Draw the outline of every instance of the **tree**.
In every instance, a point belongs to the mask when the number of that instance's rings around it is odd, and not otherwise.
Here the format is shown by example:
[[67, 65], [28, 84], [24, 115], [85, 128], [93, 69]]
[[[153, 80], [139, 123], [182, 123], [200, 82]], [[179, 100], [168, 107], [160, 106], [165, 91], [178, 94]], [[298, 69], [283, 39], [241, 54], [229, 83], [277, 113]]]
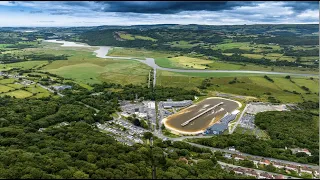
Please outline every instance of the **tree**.
[[79, 179], [88, 179], [89, 177], [89, 175], [81, 171], [76, 171], [73, 175], [74, 178]]
[[150, 132], [146, 132], [143, 134], [143, 138], [147, 139], [151, 139], [152, 136], [153, 138], [153, 134]]

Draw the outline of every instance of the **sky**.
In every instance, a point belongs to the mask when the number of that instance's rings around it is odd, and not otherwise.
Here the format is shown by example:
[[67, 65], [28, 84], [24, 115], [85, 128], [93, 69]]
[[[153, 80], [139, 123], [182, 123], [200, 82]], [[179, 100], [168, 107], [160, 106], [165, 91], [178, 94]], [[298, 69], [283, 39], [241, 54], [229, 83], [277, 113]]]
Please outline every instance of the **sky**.
[[122, 1], [120, 2], [112, 1], [33, 1], [0, 1], [0, 27], [55, 27], [88, 26], [115, 25], [123, 25], [121, 26], [134, 25], [165, 24], [190, 24], [213, 25], [273, 24], [319, 24], [319, 2], [271, 1], [246, 1], [242, 2], [230, 1], [208, 2], [189, 2], [169, 1], [165, 2], [155, 1]]

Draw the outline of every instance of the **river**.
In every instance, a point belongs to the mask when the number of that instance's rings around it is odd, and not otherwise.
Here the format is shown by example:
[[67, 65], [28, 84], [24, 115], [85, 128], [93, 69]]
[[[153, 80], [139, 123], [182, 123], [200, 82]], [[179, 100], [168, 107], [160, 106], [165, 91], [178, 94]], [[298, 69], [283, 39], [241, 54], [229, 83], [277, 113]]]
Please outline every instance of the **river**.
[[280, 72], [260, 71], [240, 70], [207, 70], [193, 69], [195, 70], [187, 69], [180, 69], [166, 68], [158, 66], [155, 62], [154, 58], [146, 58], [145, 60], [141, 60], [137, 59], [134, 57], [127, 57], [107, 56], [107, 55], [111, 47], [109, 46], [91, 46], [87, 44], [83, 43], [74, 42], [59, 40], [54, 39], [52, 40], [44, 40], [45, 42], [49, 42], [63, 44], [60, 46], [67, 47], [98, 47], [99, 49], [94, 51], [94, 53], [97, 57], [102, 58], [123, 59], [132, 60], [136, 60], [147, 65], [155, 70], [157, 69], [159, 70], [163, 70], [173, 72], [179, 72], [200, 73], [236, 73], [257, 74], [264, 74], [279, 75], [283, 75], [304, 76], [316, 76], [316, 74], [310, 74], [292, 73]]

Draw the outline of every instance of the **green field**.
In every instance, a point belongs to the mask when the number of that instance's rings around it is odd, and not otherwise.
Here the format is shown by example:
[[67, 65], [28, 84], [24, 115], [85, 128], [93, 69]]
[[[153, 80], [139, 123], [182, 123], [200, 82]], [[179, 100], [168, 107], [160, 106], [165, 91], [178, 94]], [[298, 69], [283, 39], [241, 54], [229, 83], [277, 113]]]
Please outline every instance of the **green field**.
[[8, 92], [8, 91], [13, 90], [15, 89], [5, 85], [2, 85], [0, 83], [0, 93]]
[[[165, 58], [155, 58], [155, 63], [161, 67], [169, 68], [186, 69], [204, 69], [206, 68], [210, 70], [244, 70], [265, 71], [271, 71], [282, 72], [299, 73], [297, 72], [308, 74], [316, 74], [317, 72], [315, 69], [314, 71], [308, 70], [303, 69], [305, 68], [291, 67], [271, 67], [259, 65], [249, 64], [232, 63], [212, 60], [206, 60], [198, 58], [194, 58], [185, 56], [177, 56], [179, 57]], [[212, 76], [211, 73], [201, 73], [201, 76]], [[221, 72], [219, 76], [223, 75], [222, 74]], [[231, 76], [234, 75], [232, 72]], [[229, 74], [228, 72], [226, 75]]]
[[319, 80], [317, 79], [311, 80], [306, 78], [302, 78], [300, 79], [293, 79], [293, 80], [297, 85], [301, 86], [305, 86], [311, 90], [311, 92], [319, 92]]
[[281, 56], [279, 60], [286, 60], [290, 62], [292, 62], [296, 61], [297, 58], [296, 57], [286, 56]]
[[0, 84], [12, 84], [15, 80], [16, 79], [9, 78], [7, 79], [0, 79]]
[[184, 56], [177, 56], [179, 57], [167, 58], [156, 58], [155, 61], [156, 64], [162, 67], [172, 68], [176, 68], [195, 69], [202, 69], [209, 68], [205, 65], [213, 62], [209, 60], [198, 59], [200, 58], [195, 58]]
[[135, 35], [124, 33], [118, 33], [121, 39], [129, 40], [133, 40], [138, 39], [144, 40], [157, 41], [156, 39], [149, 37], [139, 35]]
[[25, 86], [21, 84], [7, 84], [5, 85], [13, 88], [17, 88], [19, 89]]
[[9, 93], [4, 93], [0, 94], [0, 96], [2, 96], [6, 95], [18, 98], [26, 98], [32, 96], [32, 93], [28, 92], [29, 91], [19, 90], [15, 90], [17, 91], [7, 92]]
[[247, 42], [234, 42], [232, 43], [218, 44], [212, 49], [217, 50], [219, 49], [222, 50], [237, 48], [245, 50], [249, 50], [253, 48], [249, 47], [250, 44]]
[[46, 61], [26, 61], [24, 62], [15, 63], [5, 64], [0, 64], [0, 70], [8, 70], [14, 68], [28, 69], [39, 66], [45, 64], [49, 63]]
[[108, 55], [111, 56], [115, 56], [130, 57], [134, 57], [145, 58], [149, 57], [156, 58], [162, 58], [170, 56], [170, 54], [166, 53], [159, 52], [146, 50], [142, 49], [130, 48], [123, 48], [115, 47], [110, 50], [109, 49]]
[[265, 55], [259, 54], [242, 54], [242, 56], [254, 59], [262, 59], [264, 56]]
[[[319, 98], [317, 94], [305, 94], [307, 93], [298, 86], [304, 85], [312, 90], [312, 92], [320, 92], [318, 91], [313, 91], [318, 88], [319, 84], [316, 79], [313, 81], [305, 78], [295, 77], [291, 77], [296, 84], [293, 83], [281, 76], [276, 75], [270, 76], [275, 81], [274, 83], [270, 82], [263, 77], [263, 75], [251, 74], [213, 73], [178, 73], [163, 71], [157, 71], [157, 86], [178, 87], [182, 87], [188, 89], [196, 89], [206, 77], [212, 77], [211, 81], [212, 85], [205, 91], [210, 92], [221, 92], [233, 94], [238, 95], [253, 96], [258, 98], [262, 101], [268, 101], [268, 96], [273, 96], [282, 102], [302, 102], [303, 100], [300, 94], [296, 94], [284, 91], [284, 90], [295, 91], [302, 94], [305, 99], [309, 99], [313, 101], [318, 101]], [[237, 77], [238, 82], [233, 84], [228, 83]], [[271, 95], [266, 94], [271, 93]]]
[[36, 93], [33, 97], [32, 95], [32, 98], [38, 98], [47, 97], [53, 94], [51, 93], [45, 89], [40, 87], [41, 86], [35, 85], [31, 85], [27, 87], [26, 90], [31, 93], [33, 94]]
[[192, 44], [191, 44], [187, 41], [175, 41], [170, 43], [171, 47], [187, 48], [191, 48], [199, 44], [200, 43]]
[[127, 60], [94, 60], [84, 63], [80, 62], [76, 63], [74, 62], [69, 65], [54, 64], [55, 62], [45, 68], [48, 71], [66, 78], [71, 78], [76, 81], [82, 83], [87, 83], [94, 84], [92, 83], [110, 82], [124, 84], [131, 84], [129, 83], [138, 84], [143, 84], [147, 82], [147, 78], [149, 71], [149, 67], [137, 61]]

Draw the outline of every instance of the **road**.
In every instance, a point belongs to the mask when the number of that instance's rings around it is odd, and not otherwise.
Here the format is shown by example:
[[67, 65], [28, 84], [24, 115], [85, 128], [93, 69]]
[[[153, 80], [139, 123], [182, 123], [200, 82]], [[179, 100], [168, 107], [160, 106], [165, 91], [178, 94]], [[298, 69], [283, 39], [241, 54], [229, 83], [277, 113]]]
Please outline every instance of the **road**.
[[[140, 60], [133, 57], [122, 57], [106, 56], [110, 47], [105, 47], [101, 46], [99, 50], [95, 51], [97, 57], [104, 58], [123, 59], [132, 60], [136, 60], [149, 66], [153, 68], [154, 70], [154, 80], [153, 84], [155, 87], [156, 81], [156, 69], [163, 70], [174, 72], [185, 72], [202, 73], [200, 72], [209, 73], [237, 73], [258, 74], [265, 74], [282, 75], [303, 76], [315, 76], [315, 74], [307, 74], [293, 73], [277, 72], [259, 71], [237, 70], [202, 70], [182, 69], [178, 69], [166, 68], [158, 66], [153, 58], [146, 58], [146, 60]], [[257, 158], [262, 158], [283, 163], [303, 166], [307, 166], [318, 169], [320, 167], [316, 166], [303, 164], [276, 159], [263, 157], [259, 156], [255, 156], [248, 154], [237, 152], [231, 151], [224, 149], [215, 148], [204, 146], [198, 144], [187, 142], [188, 143], [192, 145], [204, 148], [208, 148], [212, 150], [213, 151], [220, 151], [229, 153], [234, 154], [238, 154], [246, 156], [249, 156]], [[163, 135], [162, 136], [161, 130], [161, 126], [160, 126], [158, 131], [154, 131], [153, 133], [159, 137], [163, 139], [166, 138], [173, 141], [179, 141], [184, 139], [186, 138], [170, 138]], [[64, 44], [61, 46], [65, 46], [65, 43], [61, 42]], [[196, 137], [189, 137], [192, 138], [199, 138], [195, 136]], [[160, 121], [159, 124], [161, 124]], [[93, 46], [88, 46], [91, 47]], [[243, 113], [241, 116], [242, 117]]]
[[[238, 73], [257, 74], [264, 74], [281, 75], [287, 75], [306, 76], [316, 76], [316, 74], [309, 74], [291, 73], [282, 72], [264, 71], [258, 71], [240, 70], [209, 70], [191, 69], [182, 69], [166, 68], [158, 66], [153, 58], [146, 58], [146, 60], [136, 60], [147, 65], [155, 69], [163, 70], [167, 71], [176, 72], [190, 72], [199, 73], [203, 72], [208, 73]], [[112, 56], [107, 56], [110, 58], [115, 58]], [[130, 58], [132, 59], [134, 59], [135, 58]], [[131, 57], [127, 57], [129, 58]]]
[[[214, 148], [212, 147], [204, 146], [202, 145], [189, 142], [185, 142], [191, 145], [203, 148], [208, 148], [212, 150], [213, 151], [219, 151], [228, 153], [232, 154], [236, 154], [256, 158], [263, 159], [261, 158], [267, 159], [271, 161], [282, 162], [280, 163], [291, 164], [295, 165], [306, 166], [311, 167], [315, 169], [319, 169], [319, 166], [315, 166], [306, 164], [304, 164], [293, 162], [282, 160], [271, 158], [264, 157], [251, 155], [249, 154], [239, 152], [231, 151], [227, 149]], [[157, 132], [156, 128], [154, 132], [152, 132], [152, 133], [162, 139], [167, 139], [173, 141], [181, 141], [185, 139], [196, 138], [210, 138], [210, 136], [186, 136], [175, 138], [171, 138], [163, 135], [161, 129], [161, 118], [159, 121], [159, 128]], [[55, 92], [54, 91], [47, 87], [39, 84], [38, 85], [46, 89], [51, 92]], [[81, 102], [79, 103], [81, 103], [88, 107], [90, 107], [94, 109], [99, 112], [99, 110], [92, 107], [88, 105]], [[117, 119], [120, 121], [124, 122], [126, 121], [122, 120], [120, 115], [118, 113], [119, 117]], [[146, 131], [143, 128], [135, 126], [138, 130], [139, 129]], [[241, 114], [241, 118], [242, 116], [244, 114]], [[59, 93], [60, 95], [65, 96], [63, 95]], [[246, 106], [244, 110], [245, 110], [247, 106]], [[162, 117], [162, 115], [159, 116]]]
[[[111, 47], [107, 46], [91, 46], [87, 44], [68, 41], [64, 41], [55, 39], [51, 40], [45, 40], [45, 41], [54, 43], [58, 43], [63, 44], [60, 46], [67, 47], [79, 47], [77, 46], [87, 47], [91, 48], [91, 47], [95, 48], [99, 48], [100, 49], [94, 51], [94, 55], [96, 55], [96, 57], [103, 58], [121, 59], [124, 60], [136, 60], [145, 64], [151, 67], [155, 70], [157, 69], [169, 71], [174, 72], [193, 72], [197, 73], [202, 72], [211, 73], [209, 72], [216, 73], [240, 73], [259, 74], [267, 74], [282, 75], [286, 75], [307, 76], [314, 76], [318, 74], [309, 74], [291, 73], [279, 72], [263, 71], [259, 71], [239, 70], [203, 70], [197, 69], [199, 70], [193, 69], [178, 69], [166, 68], [158, 66], [153, 58], [147, 58], [144, 60], [137, 59], [137, 57], [127, 57], [111, 56], [107, 56], [108, 52]], [[156, 75], [156, 73], [153, 74]]]
[[[282, 160], [271, 158], [259, 156], [233, 151], [226, 149], [215, 148], [189, 142], [185, 142], [191, 145], [196, 146], [202, 148], [208, 148], [213, 151], [219, 151], [232, 154], [236, 154], [245, 156], [250, 157], [261, 159], [263, 158], [268, 160], [282, 163], [286, 164], [290, 164], [298, 166], [305, 166], [310, 167], [314, 169], [319, 169], [319, 166], [304, 164], [293, 162]], [[163, 135], [161, 129], [161, 118], [159, 121], [159, 129], [152, 132], [155, 136], [157, 136], [162, 139], [167, 139], [173, 141], [181, 141], [185, 139], [196, 138], [210, 138], [210, 136], [186, 136], [175, 138], [168, 137]], [[51, 92], [55, 92], [54, 91], [47, 87], [37, 83], [39, 86], [44, 88]], [[238, 123], [240, 119], [245, 111], [247, 107], [247, 105], [246, 105], [237, 123]], [[81, 102], [79, 103], [81, 103], [88, 107], [90, 107], [94, 109], [99, 112], [100, 111], [92, 107]], [[119, 117], [117, 119], [120, 121], [125, 122], [127, 121], [122, 120], [120, 115], [118, 113]], [[143, 128], [135, 126], [138, 130], [139, 129], [146, 131]], [[163, 117], [161, 113], [159, 117]], [[61, 96], [65, 96], [63, 95], [59, 93], [60, 95]]]
[[236, 123], [233, 127], [229, 133], [230, 134], [232, 134], [240, 122], [242, 117], [246, 111], [248, 106], [250, 105], [248, 104], [247, 103], [244, 109], [241, 114]]
[[227, 149], [223, 149], [210, 147], [202, 145], [189, 142], [185, 142], [191, 145], [196, 146], [202, 148], [208, 148], [214, 152], [217, 151], [219, 151], [232, 154], [236, 154], [244, 156], [251, 157], [259, 159], [263, 159], [262, 158], [266, 159], [270, 161], [280, 162], [286, 164], [290, 164], [298, 166], [305, 166], [310, 167], [317, 170], [319, 169], [319, 166], [312, 165], [299, 163], [293, 162], [282, 160], [267, 157], [257, 156], [240, 152], [232, 151], [231, 151]]
[[86, 47], [98, 47], [99, 49], [95, 51], [94, 52], [95, 56], [101, 58], [109, 58], [123, 60], [135, 60], [145, 64], [154, 69], [154, 77], [153, 84], [154, 88], [156, 84], [156, 73], [157, 69], [162, 70], [173, 72], [180, 72], [201, 73], [236, 73], [255, 74], [262, 74], [281, 75], [302, 76], [315, 76], [318, 74], [310, 74], [290, 73], [281, 72], [261, 71], [237, 70], [209, 70], [189, 69], [182, 69], [166, 68], [158, 66], [155, 62], [154, 58], [147, 58], [144, 60], [140, 60], [136, 58], [138, 57], [125, 57], [111, 56], [107, 56], [108, 52], [111, 47], [105, 46], [90, 46], [86, 44], [82, 43], [81, 44], [73, 42], [67, 41], [55, 40], [51, 40], [47, 42], [60, 43], [62, 43], [61, 47], [62, 46], [67, 47], [67, 46], [71, 47], [75, 46], [76, 47], [80, 45]]
[[[238, 167], [247, 169], [254, 170], [258, 173], [260, 174], [261, 173], [265, 172], [272, 175], [281, 175], [283, 174], [274, 173], [266, 171], [256, 169], [243, 167], [231, 164], [226, 163], [219, 161], [218, 160], [218, 164], [220, 164], [222, 166], [226, 166], [236, 168]], [[289, 176], [291, 179], [302, 179], [300, 178], [299, 178], [291, 176], [283, 175], [285, 179], [288, 179]]]
[[[54, 90], [50, 89], [50, 88], [40, 84], [41, 83], [36, 83], [36, 84], [45, 89], [53, 93], [56, 92]], [[58, 92], [57, 91], [57, 95], [59, 95], [61, 97], [65, 96], [64, 95]], [[35, 82], [34, 81], [34, 83], [35, 83]]]

